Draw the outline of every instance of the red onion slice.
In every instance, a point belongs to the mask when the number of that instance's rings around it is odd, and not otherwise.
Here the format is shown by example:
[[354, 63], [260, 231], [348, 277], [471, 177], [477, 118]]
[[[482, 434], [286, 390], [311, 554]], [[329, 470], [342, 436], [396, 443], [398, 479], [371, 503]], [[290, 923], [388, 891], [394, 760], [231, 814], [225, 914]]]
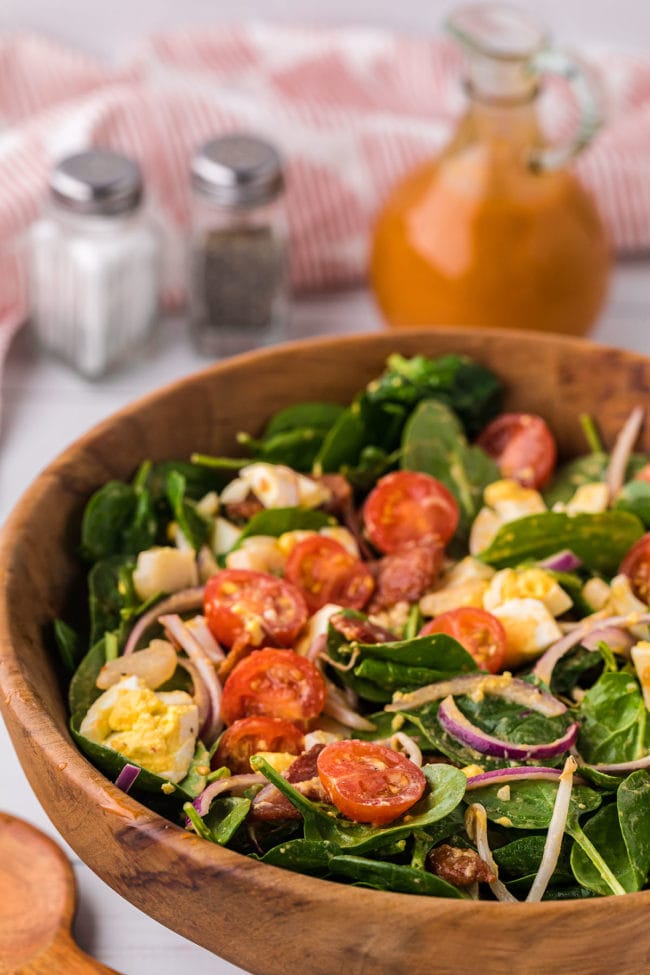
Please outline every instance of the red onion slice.
[[554, 717], [566, 712], [566, 706], [547, 691], [525, 681], [515, 678], [510, 675], [469, 674], [427, 685], [412, 692], [395, 694], [392, 703], [385, 706], [384, 710], [390, 712], [409, 710], [430, 702], [450, 696], [480, 694], [500, 697], [511, 702], [536, 711], [548, 717]]
[[203, 602], [204, 587], [192, 587], [173, 594], [157, 603], [141, 616], [134, 626], [127, 640], [123, 653], [126, 655], [132, 653], [136, 648], [141, 638], [149, 627], [158, 621], [159, 615], [167, 613], [181, 613], [190, 611], [195, 609], [202, 608]]
[[141, 768], [130, 763], [126, 763], [118, 775], [115, 781], [115, 785], [127, 794], [140, 774]]
[[610, 501], [614, 499], [623, 485], [627, 466], [635, 443], [638, 437], [644, 417], [644, 410], [640, 407], [635, 407], [630, 414], [619, 433], [611, 453], [606, 475], [606, 481], [609, 492]]
[[587, 618], [553, 645], [538, 659], [532, 672], [535, 677], [550, 686], [553, 670], [558, 661], [574, 647], [583, 642], [583, 639], [597, 629], [602, 630], [611, 627], [626, 629], [633, 626], [650, 624], [650, 613], [635, 613], [606, 617], [600, 611]]
[[604, 642], [615, 652], [622, 653], [631, 648], [637, 641], [629, 632], [621, 627], [609, 626], [598, 626], [581, 639], [581, 645], [591, 651], [597, 651], [599, 643]]
[[457, 707], [451, 695], [442, 701], [438, 711], [438, 720], [443, 729], [463, 744], [481, 753], [500, 758], [525, 760], [531, 758], [548, 758], [566, 751], [575, 743], [579, 727], [577, 722], [572, 723], [559, 739], [539, 744], [513, 743], [489, 734], [470, 722]]
[[524, 766], [492, 770], [468, 777], [466, 789], [469, 791], [491, 785], [503, 785], [515, 782], [530, 780], [558, 781], [561, 774], [560, 769], [540, 766]]
[[213, 665], [206, 655], [197, 639], [193, 635], [180, 617], [174, 614], [160, 616], [159, 621], [166, 631], [186, 653], [195, 666], [206, 687], [210, 700], [210, 712], [204, 726], [200, 731], [200, 735], [205, 744], [210, 745], [215, 741], [223, 725], [221, 710], [222, 688]]
[[564, 549], [536, 563], [539, 567], [548, 569], [559, 572], [572, 572], [582, 566], [582, 561], [575, 553], [568, 549]]
[[650, 768], [650, 755], [646, 755], [641, 758], [621, 763], [609, 763], [594, 764], [580, 763], [581, 767], [601, 772], [612, 775], [626, 775], [630, 772], [642, 769]]
[[[208, 813], [212, 801], [219, 795], [225, 792], [240, 794], [253, 785], [267, 783], [265, 777], [257, 773], [245, 773], [228, 777], [217, 780], [209, 784], [198, 797], [193, 800], [193, 806], [202, 818]], [[186, 828], [192, 828], [190, 820], [186, 819]]]

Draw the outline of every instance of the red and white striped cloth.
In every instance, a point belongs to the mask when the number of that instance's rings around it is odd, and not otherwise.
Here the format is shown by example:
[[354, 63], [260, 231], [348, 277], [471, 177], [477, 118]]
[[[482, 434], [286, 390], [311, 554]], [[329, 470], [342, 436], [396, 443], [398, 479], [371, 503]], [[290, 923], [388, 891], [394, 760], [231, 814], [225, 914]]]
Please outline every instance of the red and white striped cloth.
[[[439, 150], [463, 107], [460, 54], [450, 41], [361, 28], [330, 29], [253, 24], [156, 35], [144, 43], [126, 65], [114, 68], [37, 35], [0, 35], [0, 160], [0, 362], [27, 309], [21, 243], [44, 198], [48, 170], [60, 157], [94, 144], [113, 147], [140, 161], [152, 203], [162, 218], [169, 246], [165, 290], [169, 305], [182, 301], [182, 242], [189, 209], [188, 163], [193, 150], [210, 136], [233, 129], [249, 130], [272, 139], [287, 159], [292, 281], [297, 290], [345, 286], [363, 279], [372, 217], [393, 184], [413, 165]], [[593, 189], [619, 254], [650, 248], [650, 57], [609, 54], [590, 58], [606, 97], [608, 124], [577, 164], [583, 180]], [[553, 89], [544, 106], [548, 122], [562, 129], [572, 111], [565, 92]]]

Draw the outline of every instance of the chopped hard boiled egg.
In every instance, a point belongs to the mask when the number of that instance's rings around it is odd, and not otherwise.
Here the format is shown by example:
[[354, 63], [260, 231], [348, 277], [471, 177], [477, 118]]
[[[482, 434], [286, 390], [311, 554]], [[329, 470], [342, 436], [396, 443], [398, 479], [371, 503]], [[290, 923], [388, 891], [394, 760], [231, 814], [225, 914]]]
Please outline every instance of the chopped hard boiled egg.
[[553, 506], [553, 510], [567, 513], [571, 515], [583, 513], [600, 513], [606, 511], [609, 506], [610, 496], [610, 490], [607, 484], [603, 482], [594, 482], [579, 486], [570, 500], [565, 504], [558, 502]]
[[181, 549], [163, 546], [150, 548], [139, 553], [133, 576], [134, 587], [139, 598], [144, 601], [162, 592], [172, 593], [198, 585], [198, 573], [195, 556], [193, 549]]
[[483, 608], [484, 598], [488, 585], [487, 581], [481, 580], [476, 580], [442, 588], [426, 595], [421, 598], [419, 605], [420, 610], [424, 616], [436, 616], [451, 610], [463, 607]]
[[501, 527], [508, 522], [533, 514], [541, 513], [547, 510], [546, 505], [540, 493], [533, 489], [524, 487], [512, 479], [501, 479], [487, 486], [484, 492], [484, 506], [479, 512], [472, 525], [469, 541], [469, 550], [471, 555], [475, 555], [487, 548]]
[[286, 771], [292, 765], [296, 758], [296, 755], [288, 752], [277, 752], [259, 751], [254, 754], [262, 758], [277, 772], [281, 774]]
[[180, 782], [187, 774], [194, 754], [198, 732], [199, 710], [190, 695], [183, 691], [156, 692], [147, 687], [136, 675], [123, 678], [103, 693], [90, 707], [80, 726], [80, 733], [88, 739], [118, 752], [124, 757], [151, 772], [174, 783]]
[[642, 690], [646, 710], [650, 710], [650, 641], [642, 640], [631, 648], [631, 656]]
[[276, 537], [261, 535], [251, 535], [243, 540], [240, 546], [226, 555], [226, 566], [230, 569], [245, 569], [269, 573], [281, 572], [284, 568], [285, 558], [278, 546]]
[[283, 465], [259, 462], [247, 466], [241, 469], [238, 477], [225, 488], [221, 495], [221, 501], [226, 503], [243, 501], [250, 491], [266, 508], [293, 507], [299, 506], [313, 509], [332, 499], [330, 490], [318, 482]]
[[553, 617], [541, 601], [533, 598], [513, 598], [490, 610], [501, 622], [506, 632], [507, 646], [504, 667], [510, 669], [518, 667], [539, 656], [552, 644], [561, 638], [562, 633]]
[[495, 573], [486, 589], [482, 607], [490, 611], [509, 600], [523, 598], [533, 598], [541, 601], [552, 616], [560, 616], [572, 606], [572, 600], [559, 584], [552, 574], [539, 567], [517, 569], [507, 568]]

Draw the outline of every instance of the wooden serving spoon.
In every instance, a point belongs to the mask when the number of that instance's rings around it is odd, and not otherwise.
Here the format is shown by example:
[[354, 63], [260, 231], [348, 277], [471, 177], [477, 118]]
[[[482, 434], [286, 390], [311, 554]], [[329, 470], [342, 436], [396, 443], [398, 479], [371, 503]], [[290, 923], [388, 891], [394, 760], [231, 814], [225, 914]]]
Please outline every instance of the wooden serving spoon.
[[39, 830], [20, 819], [0, 812], [0, 975], [91, 975], [95, 973], [113, 975], [117, 973], [88, 956], [73, 941], [71, 930], [76, 904], [76, 888], [73, 870], [66, 856], [55, 842]]

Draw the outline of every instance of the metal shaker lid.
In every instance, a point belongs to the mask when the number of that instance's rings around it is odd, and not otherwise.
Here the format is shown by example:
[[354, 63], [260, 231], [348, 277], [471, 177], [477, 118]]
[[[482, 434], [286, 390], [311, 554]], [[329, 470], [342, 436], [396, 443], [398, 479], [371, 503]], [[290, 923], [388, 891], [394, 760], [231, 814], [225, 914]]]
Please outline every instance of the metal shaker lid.
[[56, 165], [50, 175], [50, 192], [55, 201], [69, 210], [77, 213], [99, 215], [119, 215], [135, 209], [142, 199], [143, 188], [140, 170], [132, 160], [110, 150], [95, 148], [65, 158]]
[[203, 145], [192, 160], [191, 169], [192, 184], [197, 191], [214, 202], [227, 206], [247, 206], [269, 202], [283, 190], [284, 182], [281, 158], [273, 146], [259, 138], [241, 133], [235, 133], [214, 139]]

